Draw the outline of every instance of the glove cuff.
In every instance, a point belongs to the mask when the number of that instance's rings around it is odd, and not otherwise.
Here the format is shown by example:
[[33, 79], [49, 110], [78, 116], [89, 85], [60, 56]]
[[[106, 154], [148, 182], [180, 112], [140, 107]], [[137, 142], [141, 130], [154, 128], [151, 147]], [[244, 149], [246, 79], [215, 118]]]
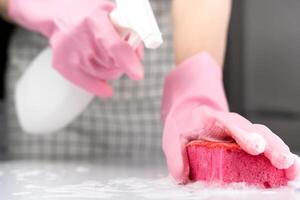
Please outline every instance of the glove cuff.
[[164, 85], [163, 102], [161, 111], [161, 115], [163, 122], [173, 108], [178, 106], [184, 104], [188, 106], [201, 105], [205, 105], [210, 106], [218, 110], [229, 110], [223, 84], [222, 69], [209, 54], [205, 52], [201, 52], [193, 56], [185, 61], [176, 68], [166, 77]]

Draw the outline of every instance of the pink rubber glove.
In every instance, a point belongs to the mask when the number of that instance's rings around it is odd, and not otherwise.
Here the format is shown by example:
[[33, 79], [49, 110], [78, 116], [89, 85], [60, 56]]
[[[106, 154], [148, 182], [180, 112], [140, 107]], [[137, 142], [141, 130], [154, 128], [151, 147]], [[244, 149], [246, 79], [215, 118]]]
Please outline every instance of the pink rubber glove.
[[113, 26], [109, 16], [110, 12], [115, 8], [114, 4], [105, 0], [9, 0], [9, 14], [12, 19], [19, 24], [31, 30], [40, 32], [48, 38], [53, 51], [53, 65], [64, 77], [82, 88], [96, 95], [103, 97], [109, 97], [113, 95], [113, 89], [106, 81], [116, 79], [126, 73], [132, 80], [139, 80], [143, 78], [143, 68], [139, 58], [142, 57], [141, 48], [137, 51], [132, 48], [127, 42], [122, 40], [118, 33]]
[[264, 153], [274, 166], [280, 169], [286, 169], [287, 178], [294, 179], [298, 172], [298, 163], [295, 155], [291, 153], [287, 145], [277, 136], [266, 127], [258, 124], [253, 124], [238, 114], [229, 112], [223, 85], [221, 67], [206, 53], [200, 53], [187, 60], [170, 73], [167, 77], [165, 81], [162, 110], [162, 118], [165, 124], [163, 136], [163, 148], [166, 158], [169, 172], [178, 183], [184, 183], [188, 182], [189, 168], [186, 149], [186, 145], [189, 141], [200, 139], [213, 141], [228, 140], [234, 139], [241, 147], [245, 151], [253, 155]]

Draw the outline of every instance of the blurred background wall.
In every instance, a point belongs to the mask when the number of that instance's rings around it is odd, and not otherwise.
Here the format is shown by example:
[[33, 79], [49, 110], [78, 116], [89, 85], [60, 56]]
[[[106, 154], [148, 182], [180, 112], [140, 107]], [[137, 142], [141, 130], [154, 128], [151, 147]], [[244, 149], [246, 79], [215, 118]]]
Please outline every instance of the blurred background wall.
[[[228, 48], [225, 67], [225, 80], [227, 93], [230, 103], [231, 109], [244, 115], [254, 122], [266, 124], [288, 143], [293, 150], [300, 152], [300, 109], [300, 20], [300, 0], [294, 0], [283, 1], [277, 0], [257, 0], [245, 1], [235, 0], [233, 6], [233, 13], [230, 28]], [[0, 21], [0, 100], [0, 137], [5, 139], [5, 124], [3, 120], [3, 107], [2, 103], [5, 94], [4, 87], [6, 52], [7, 42], [12, 29], [12, 26]], [[4, 139], [0, 139], [0, 157], [5, 153], [3, 146]]]
[[227, 90], [233, 110], [241, 112], [254, 122], [266, 124], [288, 143], [292, 149], [300, 151], [300, 44], [300, 0], [294, 0], [283, 1], [277, 0], [262, 0], [240, 1], [235, 0], [234, 3], [234, 9], [230, 33], [227, 59], [226, 72]]

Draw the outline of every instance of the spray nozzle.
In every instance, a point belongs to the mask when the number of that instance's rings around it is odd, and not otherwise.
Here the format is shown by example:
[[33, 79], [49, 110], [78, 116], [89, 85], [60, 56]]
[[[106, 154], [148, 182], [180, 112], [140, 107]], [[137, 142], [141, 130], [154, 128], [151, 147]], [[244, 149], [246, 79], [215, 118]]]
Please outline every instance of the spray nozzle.
[[152, 9], [149, 0], [116, 0], [117, 8], [112, 12], [110, 16], [114, 24], [130, 33], [129, 43], [134, 47], [138, 46], [142, 40], [147, 48], [155, 49], [159, 47], [163, 42], [162, 36], [160, 31]]

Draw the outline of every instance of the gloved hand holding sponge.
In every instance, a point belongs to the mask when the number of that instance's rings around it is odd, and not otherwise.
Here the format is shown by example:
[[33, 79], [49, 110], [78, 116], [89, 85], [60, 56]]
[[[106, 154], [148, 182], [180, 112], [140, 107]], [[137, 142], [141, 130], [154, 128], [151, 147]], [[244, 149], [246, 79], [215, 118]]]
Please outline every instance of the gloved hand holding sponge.
[[164, 87], [162, 111], [162, 119], [164, 123], [163, 140], [163, 148], [166, 158], [169, 171], [173, 178], [179, 183], [187, 183], [189, 180], [189, 165], [186, 146], [191, 140], [220, 141], [228, 141], [234, 139], [237, 144], [246, 152], [252, 155], [264, 154], [276, 168], [285, 170], [287, 178], [293, 180], [297, 176], [299, 169], [298, 156], [291, 153], [288, 146], [276, 135], [264, 125], [254, 124], [238, 114], [229, 112], [223, 86], [222, 73], [221, 68], [211, 56], [207, 53], [199, 53], [187, 59], [171, 72], [166, 78]]

